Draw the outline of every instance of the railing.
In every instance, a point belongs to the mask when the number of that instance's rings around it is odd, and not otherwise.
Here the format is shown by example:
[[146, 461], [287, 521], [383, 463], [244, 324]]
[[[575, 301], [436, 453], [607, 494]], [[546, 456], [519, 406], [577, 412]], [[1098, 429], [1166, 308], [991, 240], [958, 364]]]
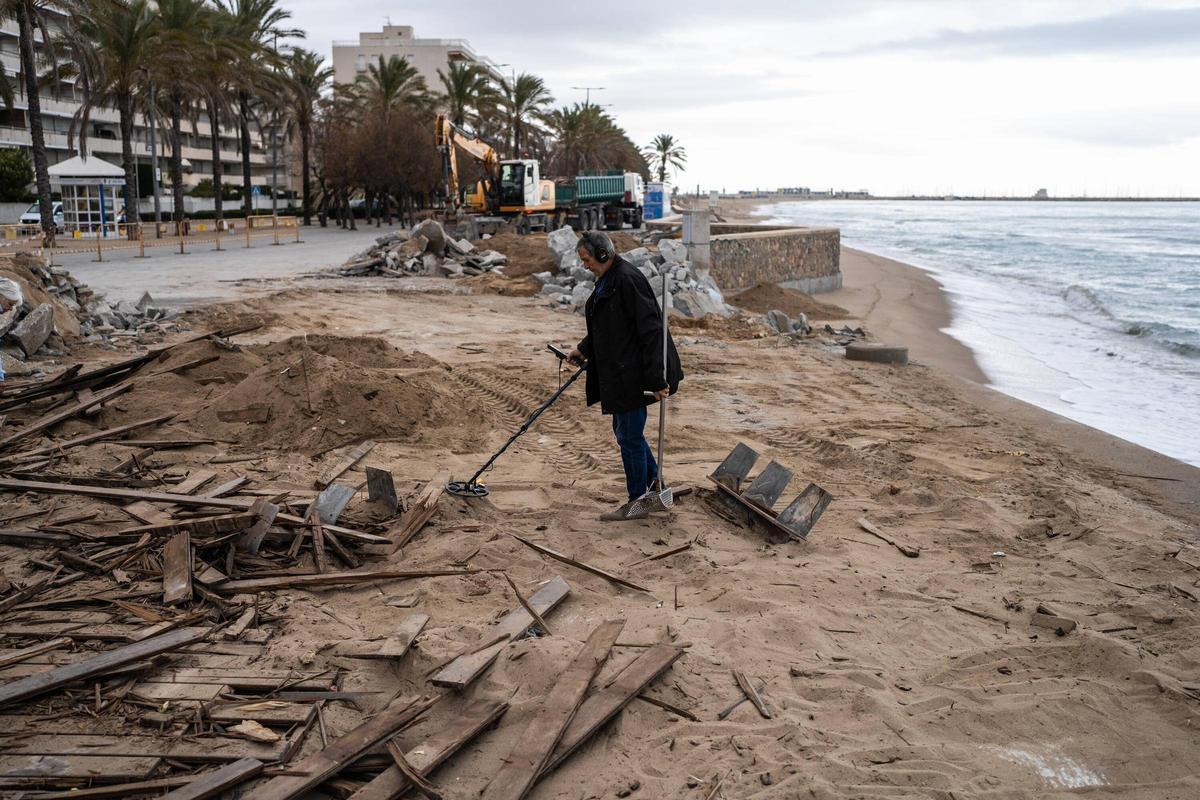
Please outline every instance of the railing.
[[103, 261], [105, 252], [138, 249], [138, 257], [146, 257], [146, 248], [177, 247], [180, 254], [186, 253], [188, 246], [212, 245], [211, 250], [223, 251], [222, 241], [244, 242], [243, 248], [251, 248], [255, 239], [272, 237], [271, 245], [281, 245], [290, 228], [293, 243], [302, 243], [299, 217], [264, 214], [226, 220], [219, 226], [213, 220], [185, 220], [182, 224], [145, 222], [132, 225], [117, 223], [69, 229], [56, 235], [53, 248], [46, 248], [39, 225], [0, 225], [0, 249], [41, 249], [52, 266], [56, 255], [95, 252], [97, 261]]

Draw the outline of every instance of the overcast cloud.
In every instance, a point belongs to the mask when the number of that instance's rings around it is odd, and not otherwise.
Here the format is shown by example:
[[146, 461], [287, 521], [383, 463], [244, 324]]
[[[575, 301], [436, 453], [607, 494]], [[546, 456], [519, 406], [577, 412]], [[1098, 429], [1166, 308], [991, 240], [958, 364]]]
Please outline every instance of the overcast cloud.
[[1003, 3], [938, 0], [849, 0], [845, 2], [665, 2], [581, 15], [577, 3], [415, 2], [396, 7], [369, 0], [282, 0], [310, 35], [305, 45], [329, 56], [332, 42], [391, 23], [414, 25], [419, 37], [468, 39], [478, 53], [543, 77], [562, 104], [584, 100], [574, 86], [604, 86], [591, 97], [604, 104], [637, 142], [645, 144], [658, 132], [672, 132], [689, 150], [688, 170], [677, 181], [690, 188], [771, 188], [796, 185], [868, 189], [875, 193], [1030, 193], [1045, 185], [1060, 194], [1122, 192], [1156, 195], [1200, 194], [1200, 104], [1194, 86], [1200, 65], [1200, 2], [1130, 2], [1126, 0], [1019, 0]]

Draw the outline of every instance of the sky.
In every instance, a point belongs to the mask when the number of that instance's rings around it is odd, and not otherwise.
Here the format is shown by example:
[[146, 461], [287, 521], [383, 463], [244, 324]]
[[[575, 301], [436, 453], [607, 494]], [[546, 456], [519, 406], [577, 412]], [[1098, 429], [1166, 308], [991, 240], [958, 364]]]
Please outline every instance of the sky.
[[584, 101], [583, 85], [605, 87], [592, 92], [640, 146], [660, 133], [671, 133], [687, 149], [687, 167], [673, 181], [686, 190], [774, 189], [788, 186], [865, 190], [877, 195], [939, 194], [1027, 196], [1044, 187], [1054, 196], [1200, 196], [1200, 3], [1111, 0], [795, 0], [659, 2], [635, 5], [598, 5], [594, 14], [580, 14], [578, 4], [417, 0], [394, 6], [374, 0], [280, 0], [309, 36], [305, 46], [330, 57], [332, 40], [356, 39], [359, 31], [378, 30], [386, 23], [414, 26], [417, 37], [467, 39], [477, 53], [543, 77], [560, 104]]

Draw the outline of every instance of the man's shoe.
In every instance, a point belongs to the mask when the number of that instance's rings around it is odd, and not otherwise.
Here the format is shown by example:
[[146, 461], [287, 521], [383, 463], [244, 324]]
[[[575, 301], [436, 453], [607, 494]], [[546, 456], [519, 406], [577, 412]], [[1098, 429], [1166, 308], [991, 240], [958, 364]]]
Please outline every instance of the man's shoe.
[[604, 522], [625, 521], [644, 519], [648, 517], [648, 513], [644, 507], [645, 504], [638, 503], [636, 499], [622, 505], [616, 509], [600, 515], [599, 519]]

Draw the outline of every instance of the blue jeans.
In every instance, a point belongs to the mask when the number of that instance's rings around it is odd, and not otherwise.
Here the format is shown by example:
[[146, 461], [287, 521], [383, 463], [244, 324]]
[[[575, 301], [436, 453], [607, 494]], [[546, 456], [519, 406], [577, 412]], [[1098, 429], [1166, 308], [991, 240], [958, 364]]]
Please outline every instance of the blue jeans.
[[647, 418], [647, 408], [643, 407], [632, 411], [612, 414], [612, 425], [620, 451], [625, 474], [629, 499], [633, 500], [643, 495], [657, 477], [658, 468], [651, 449], [644, 436], [644, 431]]

